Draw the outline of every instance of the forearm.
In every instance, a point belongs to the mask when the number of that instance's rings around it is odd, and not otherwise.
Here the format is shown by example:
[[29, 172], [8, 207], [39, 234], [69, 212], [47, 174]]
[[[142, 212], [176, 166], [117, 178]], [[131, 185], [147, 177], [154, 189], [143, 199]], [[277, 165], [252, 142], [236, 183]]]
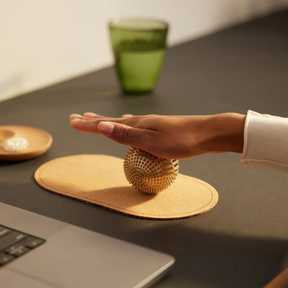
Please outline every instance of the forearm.
[[260, 114], [252, 111], [248, 111], [247, 115], [232, 113], [227, 113], [215, 115], [212, 115], [209, 120], [209, 126], [211, 130], [211, 137], [208, 149], [208, 152], [235, 152], [242, 153], [241, 162], [247, 166], [269, 168], [279, 169], [288, 171], [288, 118]]
[[207, 142], [207, 148], [208, 152], [235, 152], [242, 153], [243, 149], [244, 139], [244, 130], [246, 115], [235, 113], [222, 113], [224, 114], [211, 115], [208, 119], [209, 133], [210, 137]]

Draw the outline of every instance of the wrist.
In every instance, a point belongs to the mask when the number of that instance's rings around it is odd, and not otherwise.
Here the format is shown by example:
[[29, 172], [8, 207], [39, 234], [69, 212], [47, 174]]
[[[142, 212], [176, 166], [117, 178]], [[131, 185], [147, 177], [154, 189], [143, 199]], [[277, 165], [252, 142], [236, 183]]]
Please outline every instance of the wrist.
[[242, 153], [243, 149], [244, 141], [244, 130], [246, 115], [235, 113], [224, 113], [222, 114], [212, 115], [210, 119], [211, 139], [209, 141], [210, 144], [208, 148], [210, 151], [208, 152], [233, 152]]

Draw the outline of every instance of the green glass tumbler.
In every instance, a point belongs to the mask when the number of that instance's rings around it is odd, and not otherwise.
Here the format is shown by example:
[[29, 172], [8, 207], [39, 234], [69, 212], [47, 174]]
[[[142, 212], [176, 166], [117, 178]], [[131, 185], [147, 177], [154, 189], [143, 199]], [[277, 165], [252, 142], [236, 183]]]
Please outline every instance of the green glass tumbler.
[[110, 36], [115, 62], [115, 67], [123, 94], [141, 94], [150, 92], [153, 90], [162, 67], [166, 49], [166, 41], [168, 30], [168, 25], [166, 22], [153, 20], [139, 19], [120, 19], [109, 23]]

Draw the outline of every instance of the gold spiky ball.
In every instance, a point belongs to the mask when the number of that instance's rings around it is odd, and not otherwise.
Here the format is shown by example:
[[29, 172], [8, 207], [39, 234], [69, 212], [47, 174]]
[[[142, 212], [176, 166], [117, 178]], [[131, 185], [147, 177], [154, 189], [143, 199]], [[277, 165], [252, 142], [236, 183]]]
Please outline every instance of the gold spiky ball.
[[142, 150], [137, 148], [131, 147], [127, 153], [124, 160], [124, 171], [127, 179], [129, 183], [133, 185], [137, 190], [147, 193], [157, 193], [166, 189], [174, 182], [177, 177], [179, 170], [179, 161], [172, 159], [173, 160], [156, 157]]

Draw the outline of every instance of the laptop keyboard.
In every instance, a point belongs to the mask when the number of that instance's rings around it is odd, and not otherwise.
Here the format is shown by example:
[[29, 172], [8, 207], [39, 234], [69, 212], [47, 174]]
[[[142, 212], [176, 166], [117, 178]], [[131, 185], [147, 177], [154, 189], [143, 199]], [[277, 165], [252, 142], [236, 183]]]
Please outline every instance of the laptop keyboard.
[[15, 259], [20, 257], [26, 253], [30, 251], [39, 246], [45, 242], [45, 240], [39, 238], [34, 236], [29, 235], [13, 229], [0, 225], [0, 267], [2, 267]]

